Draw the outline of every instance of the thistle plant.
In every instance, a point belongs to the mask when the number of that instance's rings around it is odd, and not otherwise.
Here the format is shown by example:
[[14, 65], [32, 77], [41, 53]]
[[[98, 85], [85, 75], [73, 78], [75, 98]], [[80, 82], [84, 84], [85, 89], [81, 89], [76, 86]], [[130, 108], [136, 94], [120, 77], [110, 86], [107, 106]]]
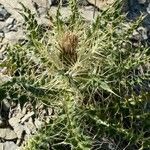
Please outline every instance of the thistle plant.
[[[116, 1], [111, 7], [104, 11], [99, 13], [98, 17], [91, 23], [87, 23], [81, 16], [78, 10], [76, 0], [69, 0], [72, 13], [68, 20], [64, 22], [61, 18], [59, 6], [56, 17], [53, 18], [53, 26], [51, 30], [43, 31], [39, 34], [37, 28], [26, 28], [27, 35], [32, 35], [35, 31], [36, 35], [29, 38], [23, 46], [18, 44], [8, 49], [8, 60], [1, 65], [7, 66], [7, 72], [12, 78], [12, 80], [1, 85], [0, 92], [3, 92], [3, 98], [8, 96], [13, 100], [25, 100], [44, 103], [48, 107], [54, 107], [55, 113], [51, 117], [49, 124], [45, 125], [41, 130], [28, 141], [26, 143], [25, 150], [45, 150], [49, 149], [58, 150], [97, 150], [104, 149], [108, 150], [137, 149], [141, 150], [150, 148], [150, 138], [149, 134], [150, 104], [149, 100], [150, 96], [149, 91], [149, 64], [150, 60], [149, 53], [149, 46], [140, 44], [136, 49], [131, 41], [133, 31], [138, 27], [144, 17], [142, 16], [134, 22], [129, 23], [121, 12], [121, 1]], [[28, 15], [29, 11], [23, 11], [27, 15], [28, 19], [35, 20], [34, 15]], [[25, 22], [29, 24], [32, 22]]]

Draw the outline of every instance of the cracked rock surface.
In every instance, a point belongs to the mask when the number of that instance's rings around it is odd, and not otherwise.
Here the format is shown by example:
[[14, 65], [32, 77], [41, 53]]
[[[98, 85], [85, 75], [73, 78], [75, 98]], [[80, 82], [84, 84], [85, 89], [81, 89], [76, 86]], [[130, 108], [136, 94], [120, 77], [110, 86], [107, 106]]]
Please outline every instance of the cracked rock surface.
[[[31, 136], [31, 135], [35, 134], [38, 130], [48, 122], [45, 122], [45, 120], [49, 120], [50, 116], [52, 116], [52, 112], [51, 108], [47, 108], [43, 106], [45, 105], [39, 104], [35, 105], [37, 106], [32, 106], [32, 104], [28, 102], [29, 103], [25, 103], [23, 108], [22, 109], [19, 103], [14, 105], [13, 103], [9, 102], [10, 105], [6, 104], [6, 100], [3, 100], [1, 105], [1, 109], [3, 109], [1, 113], [3, 115], [0, 119], [1, 123], [5, 124], [5, 125], [0, 127], [0, 150], [11, 150], [9, 149], [8, 148], [10, 144], [12, 150], [20, 149], [24, 146], [25, 142], [25, 140], [29, 139]], [[1, 119], [5, 117], [5, 121]], [[6, 108], [7, 106], [7, 110]]]

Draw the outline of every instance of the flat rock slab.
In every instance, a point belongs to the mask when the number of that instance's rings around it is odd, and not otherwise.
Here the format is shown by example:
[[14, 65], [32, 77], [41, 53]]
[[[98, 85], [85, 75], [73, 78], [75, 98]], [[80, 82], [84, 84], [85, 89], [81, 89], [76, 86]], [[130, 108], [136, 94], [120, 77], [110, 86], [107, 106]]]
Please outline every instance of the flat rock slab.
[[3, 143], [0, 143], [0, 150], [19, 150], [19, 147], [13, 142], [7, 142]]
[[[98, 13], [97, 11], [94, 13], [95, 10], [94, 9], [92, 6], [86, 6], [88, 7], [80, 8], [79, 7], [79, 11], [80, 11], [83, 18], [85, 18], [85, 20], [89, 21], [93, 20], [94, 16], [95, 13], [95, 17], [96, 15], [97, 17]], [[62, 16], [62, 18], [68, 18], [71, 14], [71, 10], [67, 7], [62, 7], [60, 10], [60, 12]], [[57, 7], [51, 7], [50, 12], [52, 15], [56, 15], [57, 11]]]
[[0, 138], [7, 140], [13, 140], [17, 139], [17, 137], [16, 133], [12, 130], [8, 128], [0, 128]]
[[103, 10], [105, 10], [116, 1], [114, 0], [87, 0], [88, 2], [94, 5], [100, 9]]
[[21, 5], [18, 3], [21, 2], [22, 3], [31, 10], [34, 11], [35, 11], [34, 7], [31, 0], [0, 0], [0, 2], [11, 15], [13, 18], [17, 18], [18, 21], [22, 22], [23, 21], [23, 17], [17, 12], [21, 9], [22, 9]]
[[[18, 3], [20, 2], [22, 3], [34, 13], [36, 13], [36, 10], [34, 5], [35, 3], [38, 4], [39, 9], [43, 12], [40, 13], [46, 14], [46, 9], [47, 11], [50, 8], [50, 11], [52, 14], [56, 14], [57, 8], [57, 7], [52, 6], [51, 9], [50, 6], [50, 2], [49, 4], [48, 0], [10, 0], [12, 1], [8, 0], [0, 0], [0, 2], [11, 15], [11, 17], [17, 19], [18, 22], [23, 22], [23, 17], [19, 14], [19, 10], [23, 9], [22, 8], [20, 4]], [[89, 20], [93, 19], [93, 10], [89, 9], [80, 8], [80, 11], [82, 12], [84, 19], [85, 17], [88, 21]], [[62, 15], [67, 16], [70, 14], [70, 10], [68, 8], [64, 7], [63, 6], [61, 10], [62, 14]], [[89, 8], [88, 6], [87, 8]]]
[[25, 40], [25, 36], [23, 32], [23, 30], [19, 29], [21, 30], [16, 31], [18, 32], [12, 31], [11, 31], [7, 33], [5, 33], [5, 42], [8, 42], [6, 41], [13, 43], [14, 43]]
[[9, 17], [11, 14], [7, 12], [7, 11], [4, 7], [4, 6], [0, 4], [0, 21], [5, 21], [8, 17], [9, 19]]
[[3, 147], [3, 143], [0, 143], [0, 150], [4, 150]]

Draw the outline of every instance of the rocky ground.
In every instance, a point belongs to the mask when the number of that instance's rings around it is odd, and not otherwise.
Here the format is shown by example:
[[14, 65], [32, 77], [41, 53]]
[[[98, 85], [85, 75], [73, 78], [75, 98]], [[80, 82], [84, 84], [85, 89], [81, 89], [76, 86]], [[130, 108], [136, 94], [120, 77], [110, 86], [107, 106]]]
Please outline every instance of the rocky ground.
[[21, 149], [21, 145], [23, 147], [25, 143], [25, 139], [26, 141], [32, 135], [36, 133], [38, 129], [42, 127], [45, 124], [49, 122], [50, 116], [52, 116], [53, 112], [54, 111], [50, 108], [43, 107], [45, 106], [41, 104], [40, 104], [35, 107], [32, 106], [34, 105], [27, 103], [25, 104], [23, 108], [21, 108], [20, 104], [12, 103], [8, 102], [6, 99], [1, 102], [1, 106], [0, 125], [0, 150], [14, 150]]
[[[16, 150], [23, 146], [25, 139], [28, 139], [31, 135], [36, 133], [38, 129], [48, 121], [53, 112], [52, 108], [44, 108], [44, 105], [40, 104], [34, 108], [33, 108], [32, 104], [26, 103], [23, 108], [18, 104], [11, 102], [7, 99], [5, 99], [1, 102], [0, 107], [0, 150]], [[20, 0], [12, 0], [14, 1], [6, 0], [0, 0], [0, 63], [6, 59], [7, 59], [6, 54], [6, 49], [9, 44], [13, 44], [17, 42], [21, 42], [25, 39], [25, 35], [23, 29], [23, 18], [18, 12], [21, 8], [18, 2]], [[127, 16], [129, 20], [134, 20], [142, 12], [147, 15], [147, 16], [143, 22], [143, 25], [138, 28], [135, 32], [133, 36], [138, 40], [150, 41], [150, 0], [133, 0], [128, 3], [128, 7], [127, 9], [129, 12], [128, 16]], [[29, 7], [33, 12], [37, 14], [37, 18], [40, 24], [49, 25], [50, 21], [45, 17], [46, 13], [49, 9], [52, 14], [56, 13], [58, 1], [56, 0], [48, 0], [50, 1], [42, 0], [21, 0], [21, 2], [25, 4], [25, 6]], [[95, 17], [98, 12], [96, 8], [97, 7], [101, 8], [101, 0], [96, 0], [100, 2], [98, 3], [94, 4], [94, 0], [84, 0], [79, 2], [80, 10], [84, 18], [88, 21], [93, 21], [93, 13], [96, 9]], [[62, 9], [61, 7], [61, 12], [63, 15], [63, 17], [67, 17], [70, 12], [66, 6], [66, 0], [64, 0]], [[8, 76], [3, 74], [6, 68], [0, 68], [0, 82], [6, 80], [10, 80]], [[96, 5], [96, 7], [93, 6]]]

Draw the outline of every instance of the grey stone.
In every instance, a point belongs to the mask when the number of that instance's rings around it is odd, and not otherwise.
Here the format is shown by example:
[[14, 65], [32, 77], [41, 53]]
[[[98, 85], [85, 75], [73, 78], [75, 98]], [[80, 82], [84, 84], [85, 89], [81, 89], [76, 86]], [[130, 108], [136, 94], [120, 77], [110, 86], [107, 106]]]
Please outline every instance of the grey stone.
[[0, 150], [4, 150], [4, 144], [2, 143], [0, 143]]
[[21, 2], [27, 7], [31, 10], [33, 11], [31, 12], [35, 12], [35, 10], [33, 6], [32, 5], [32, 1], [30, 0], [0, 0], [1, 4], [5, 5], [4, 6], [11, 15], [11, 17], [15, 18], [15, 20], [16, 18], [18, 22], [22, 22], [23, 21], [23, 17], [18, 13], [18, 10], [21, 10], [22, 8], [20, 4], [17, 2]]
[[0, 74], [0, 84], [7, 83], [5, 82], [11, 81], [12, 77], [11, 77], [7, 75], [3, 75], [1, 72]]
[[93, 21], [93, 19], [97, 17], [99, 12], [97, 11], [94, 12], [94, 7], [92, 6], [87, 6], [82, 9], [80, 9], [81, 14], [85, 20], [91, 22], [89, 21]]
[[24, 40], [25, 38], [25, 36], [22, 30], [21, 29], [16, 32], [14, 31], [9, 32], [5, 34], [5, 40], [9, 41], [9, 43], [16, 43], [20, 41], [20, 40]]
[[[2, 30], [5, 34], [9, 32], [10, 31], [7, 26], [4, 26]], [[6, 24], [5, 23], [5, 25], [6, 25]]]
[[27, 111], [26, 107], [23, 107], [22, 111], [22, 115], [23, 113], [25, 115]]
[[0, 114], [0, 127], [3, 127], [5, 124], [4, 120]]
[[23, 135], [25, 131], [24, 126], [19, 123], [21, 118], [23, 117], [23, 114], [19, 113], [20, 114], [16, 114], [18, 115], [10, 119], [9, 120], [9, 124], [13, 127], [14, 131], [16, 134], [18, 138], [17, 143], [17, 145], [20, 145], [23, 138]]
[[142, 38], [142, 40], [147, 40], [148, 38], [147, 33], [147, 29], [141, 26], [141, 28], [140, 26], [137, 30], [140, 34]]
[[[24, 116], [25, 115], [21, 112], [20, 112], [15, 116], [21, 120]], [[21, 111], [21, 110], [20, 109], [20, 111]]]
[[30, 130], [27, 126], [25, 122], [24, 128], [27, 135], [31, 135], [31, 131]]
[[13, 31], [17, 32], [19, 27], [18, 26], [16, 23], [15, 25], [14, 25], [8, 30]]
[[0, 31], [0, 38], [4, 38], [5, 36], [3, 31]]
[[33, 122], [32, 118], [30, 118], [29, 121], [24, 123], [24, 125], [26, 132], [28, 135], [33, 134], [36, 132], [36, 128]]
[[12, 140], [17, 139], [17, 137], [16, 133], [12, 130], [8, 128], [0, 128], [0, 138], [7, 140]]
[[[10, 108], [10, 104], [7, 99], [4, 99], [2, 102], [2, 109], [6, 112], [8, 112]], [[5, 72], [7, 68], [6, 67], [2, 69], [4, 70], [0, 71], [3, 73]]]
[[24, 136], [24, 140], [22, 145], [25, 145], [25, 141], [27, 141], [32, 137], [31, 133], [30, 135], [27, 134]]
[[22, 120], [20, 119], [24, 116], [21, 112], [20, 103], [17, 104], [12, 102], [11, 105], [13, 108], [14, 109], [10, 109], [9, 114], [9, 118], [16, 118], [20, 120]]
[[3, 127], [4, 124], [2, 119], [0, 117], [0, 127]]
[[[5, 74], [7, 70], [7, 67], [2, 68], [0, 69], [0, 73]], [[7, 109], [4, 105], [4, 110]]]
[[25, 130], [24, 131], [24, 126], [20, 124], [19, 124], [15, 126], [14, 127], [14, 131], [17, 135], [18, 139], [22, 139], [23, 134]]
[[0, 31], [3, 31], [4, 26], [5, 28], [6, 23], [4, 21], [0, 21]]
[[48, 116], [51, 116], [53, 114], [54, 110], [53, 108], [48, 108]]
[[146, 3], [146, 0], [138, 0], [139, 4], [143, 4]]
[[10, 17], [6, 20], [6, 25], [8, 29], [9, 30], [13, 28], [16, 23], [16, 20], [14, 18]]
[[150, 14], [150, 3], [147, 8], [147, 13]]
[[[0, 60], [3, 60], [4, 58], [2, 51], [0, 54]], [[2, 74], [2, 71], [1, 72]]]
[[[5, 42], [3, 42], [1, 46], [0, 49], [0, 60], [4, 61], [5, 60], [7, 56], [6, 57], [6, 52], [7, 44], [3, 44]], [[4, 71], [4, 70], [3, 69], [3, 71]], [[1, 73], [2, 73], [2, 72], [1, 71]]]
[[7, 27], [10, 32], [11, 27], [12, 28], [13, 28], [13, 24], [9, 24]]
[[78, 5], [85, 6], [89, 5], [89, 2], [86, 0], [78, 0]]
[[147, 35], [148, 31], [146, 28], [145, 28], [141, 26], [141, 27], [138, 28], [138, 29], [133, 32], [133, 37], [132, 38], [140, 42], [141, 41], [147, 40], [148, 38], [148, 33]]
[[29, 119], [30, 117], [34, 115], [34, 112], [30, 112], [24, 116], [21, 120], [21, 123], [23, 123]]
[[[93, 13], [93, 7], [89, 6], [84, 7], [86, 8], [79, 8], [79, 12], [80, 11], [83, 18], [87, 21], [92, 21], [94, 16]], [[70, 9], [66, 7], [62, 7], [60, 10], [60, 12], [62, 16], [63, 20], [64, 19], [68, 18], [71, 14], [71, 13]], [[52, 15], [56, 15], [57, 11], [57, 7], [51, 7], [50, 11]], [[95, 18], [98, 14], [98, 11], [95, 11]]]
[[142, 13], [146, 15], [146, 9], [148, 5], [148, 3], [143, 1], [144, 0], [137, 0], [139, 1], [135, 0], [129, 0], [128, 3], [128, 16], [127, 14], [128, 19], [133, 20], [137, 19], [137, 16], [138, 18], [141, 14]]
[[49, 116], [47, 117], [46, 118], [45, 122], [48, 123], [50, 122], [50, 117]]
[[87, 0], [89, 3], [97, 7], [101, 10], [105, 10], [111, 5], [116, 1], [114, 0], [104, 0], [106, 1], [98, 0], [94, 1], [96, 0]]
[[45, 16], [47, 12], [49, 7], [50, 7], [48, 0], [39, 0], [41, 1], [37, 0], [32, 0], [33, 5], [36, 11], [38, 16], [40, 17], [41, 16]]
[[10, 17], [4, 22], [8, 25], [13, 24], [15, 21], [15, 19], [11, 17]]
[[44, 119], [46, 115], [47, 117], [47, 112], [44, 108], [41, 112], [41, 117], [44, 117]]
[[17, 125], [19, 124], [20, 120], [21, 119], [17, 117], [13, 117], [9, 119], [9, 123], [13, 128]]
[[5, 52], [6, 48], [8, 47], [8, 43], [2, 43], [0, 50], [0, 52]]
[[39, 17], [41, 18], [38, 18], [38, 24], [43, 26], [50, 27], [51, 25], [51, 24], [50, 20], [43, 17]]
[[68, 1], [66, 0], [61, 0], [63, 1], [57, 0], [49, 0], [49, 4], [54, 5], [58, 5], [61, 1], [63, 6], [64, 5], [68, 3]]
[[9, 11], [8, 13], [7, 11], [1, 3], [0, 5], [0, 21], [5, 21], [10, 15]]
[[3, 150], [18, 150], [20, 148], [13, 142], [8, 142], [8, 141], [4, 143], [3, 146]]
[[38, 119], [36, 117], [34, 123], [37, 129], [40, 129], [43, 125], [44, 123]]

